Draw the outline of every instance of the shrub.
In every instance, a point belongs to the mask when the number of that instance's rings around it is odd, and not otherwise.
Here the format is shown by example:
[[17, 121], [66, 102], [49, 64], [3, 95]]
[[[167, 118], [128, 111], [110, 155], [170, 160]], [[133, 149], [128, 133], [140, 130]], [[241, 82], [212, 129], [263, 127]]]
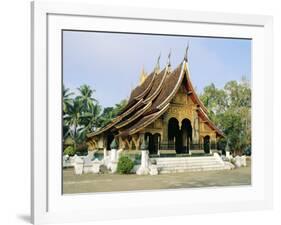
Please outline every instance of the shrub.
[[133, 161], [127, 156], [121, 156], [119, 159], [117, 166], [117, 172], [123, 174], [129, 174], [132, 169], [133, 169], [134, 165]]
[[68, 146], [68, 147], [64, 149], [64, 155], [74, 156], [74, 155], [76, 152], [75, 148], [72, 146]]

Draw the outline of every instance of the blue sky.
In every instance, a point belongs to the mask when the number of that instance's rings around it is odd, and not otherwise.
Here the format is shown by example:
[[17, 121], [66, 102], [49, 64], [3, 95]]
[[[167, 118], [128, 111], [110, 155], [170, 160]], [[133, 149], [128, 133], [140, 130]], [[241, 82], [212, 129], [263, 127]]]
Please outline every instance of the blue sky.
[[191, 80], [198, 93], [201, 93], [205, 86], [214, 83], [217, 87], [222, 88], [228, 81], [233, 80], [239, 81], [243, 75], [249, 80], [251, 79], [251, 41], [240, 39], [210, 38], [196, 37], [132, 34], [110, 33], [74, 31], [63, 31], [63, 82], [65, 86], [75, 92], [78, 87], [83, 84], [87, 84], [96, 90], [95, 97], [100, 103], [104, 107], [112, 106], [124, 98], [128, 98], [132, 88], [138, 85], [142, 66], [149, 74], [153, 69], [161, 52], [160, 64], [162, 69], [165, 66], [170, 49], [171, 51], [171, 64], [173, 68], [182, 62], [187, 44], [189, 41], [189, 50], [188, 55]]

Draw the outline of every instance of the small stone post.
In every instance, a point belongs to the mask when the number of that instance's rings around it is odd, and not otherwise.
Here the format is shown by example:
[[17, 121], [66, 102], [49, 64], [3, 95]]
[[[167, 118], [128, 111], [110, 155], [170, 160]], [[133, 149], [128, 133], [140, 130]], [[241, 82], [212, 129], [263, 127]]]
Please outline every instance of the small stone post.
[[147, 147], [148, 149], [147, 141], [143, 140], [141, 147], [141, 165], [140, 167], [136, 172], [137, 175], [145, 175], [149, 174], [149, 157]]
[[116, 161], [117, 155], [117, 149], [113, 148], [112, 150], [111, 148], [110, 158], [111, 162]]
[[88, 153], [87, 158], [89, 158], [89, 160], [92, 160], [94, 156], [95, 151], [93, 150], [89, 150]]
[[107, 156], [107, 151], [106, 146], [103, 150], [104, 160]]
[[111, 151], [110, 155], [111, 153], [110, 158], [110, 168], [112, 173], [115, 173], [117, 170], [117, 162], [118, 164], [117, 157], [117, 150], [118, 146], [116, 141], [114, 138], [111, 144], [110, 145]]
[[76, 175], [81, 175], [83, 172], [84, 164], [84, 160], [77, 156], [75, 156], [74, 161], [74, 171]]
[[226, 158], [230, 158], [230, 152], [228, 151], [226, 151]]
[[148, 167], [148, 151], [146, 150], [142, 150], [141, 153], [141, 166], [145, 167], [144, 168]]
[[229, 141], [227, 141], [225, 149], [226, 157], [226, 158], [230, 160], [232, 158], [230, 154], [230, 152]]

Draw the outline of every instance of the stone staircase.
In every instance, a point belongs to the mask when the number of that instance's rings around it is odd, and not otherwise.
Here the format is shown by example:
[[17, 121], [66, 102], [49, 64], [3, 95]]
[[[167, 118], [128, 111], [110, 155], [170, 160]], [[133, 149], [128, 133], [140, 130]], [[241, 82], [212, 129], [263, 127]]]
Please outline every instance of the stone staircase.
[[152, 159], [156, 160], [156, 164], [160, 174], [171, 173], [200, 171], [221, 170], [225, 169], [229, 169], [225, 164], [218, 154], [215, 153], [214, 155], [210, 156], [187, 157], [172, 157], [154, 158]]

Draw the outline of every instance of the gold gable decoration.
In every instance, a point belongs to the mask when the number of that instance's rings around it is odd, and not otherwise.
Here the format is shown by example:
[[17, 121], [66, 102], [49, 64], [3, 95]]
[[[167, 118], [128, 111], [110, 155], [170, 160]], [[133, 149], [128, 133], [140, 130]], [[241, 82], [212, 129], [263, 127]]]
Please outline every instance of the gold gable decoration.
[[141, 71], [140, 76], [139, 85], [142, 85], [147, 78], [148, 76], [144, 69], [144, 66]]

